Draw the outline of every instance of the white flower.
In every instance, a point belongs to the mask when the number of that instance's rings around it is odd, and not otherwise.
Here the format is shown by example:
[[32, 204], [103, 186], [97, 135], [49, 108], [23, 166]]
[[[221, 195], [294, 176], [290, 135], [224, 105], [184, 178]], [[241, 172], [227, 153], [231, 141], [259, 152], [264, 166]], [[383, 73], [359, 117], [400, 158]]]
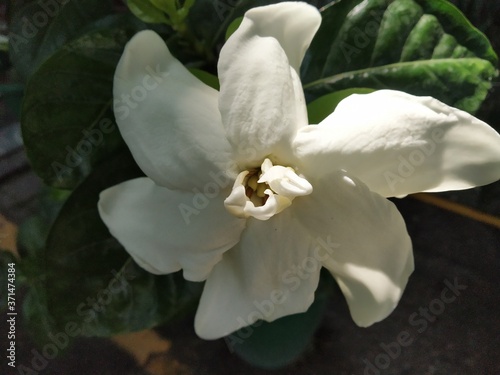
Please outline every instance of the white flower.
[[321, 266], [329, 270], [345, 295], [352, 317], [359, 326], [368, 326], [385, 318], [397, 305], [413, 268], [412, 246], [402, 216], [386, 197], [407, 195], [415, 192], [463, 189], [492, 182], [500, 178], [500, 136], [486, 124], [466, 113], [428, 97], [416, 97], [401, 92], [386, 90], [366, 95], [352, 95], [340, 103], [335, 111], [319, 125], [308, 126], [306, 109], [299, 73], [300, 63], [320, 23], [321, 16], [314, 7], [294, 1], [248, 10], [239, 29], [231, 36], [221, 51], [218, 69], [221, 86], [219, 93], [194, 78], [171, 54], [160, 37], [150, 30], [137, 34], [126, 47], [116, 71], [114, 84], [115, 112], [120, 130], [136, 161], [148, 177], [125, 182], [102, 192], [99, 207], [102, 220], [140, 266], [157, 275], [183, 270], [185, 279], [206, 282], [195, 320], [195, 328], [200, 338], [219, 338], [259, 319], [271, 321], [283, 316], [306, 311], [314, 299]]

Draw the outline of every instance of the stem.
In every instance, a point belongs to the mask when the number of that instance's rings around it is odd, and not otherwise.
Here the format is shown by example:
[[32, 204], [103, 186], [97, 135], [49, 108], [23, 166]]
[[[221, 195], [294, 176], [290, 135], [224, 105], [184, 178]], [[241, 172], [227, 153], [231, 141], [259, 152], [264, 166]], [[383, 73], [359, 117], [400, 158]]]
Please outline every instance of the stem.
[[419, 193], [411, 195], [411, 197], [417, 200], [421, 201], [463, 216], [468, 218], [500, 229], [500, 218], [471, 208], [436, 196], [431, 194]]

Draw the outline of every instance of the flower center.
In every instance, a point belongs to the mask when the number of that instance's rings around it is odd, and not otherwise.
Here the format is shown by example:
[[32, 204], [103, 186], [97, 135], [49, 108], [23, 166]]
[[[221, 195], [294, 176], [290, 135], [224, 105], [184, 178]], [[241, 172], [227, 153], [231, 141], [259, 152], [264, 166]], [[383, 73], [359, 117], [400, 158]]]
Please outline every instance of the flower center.
[[253, 217], [260, 220], [267, 220], [291, 205], [294, 198], [298, 196], [303, 196], [311, 194], [313, 189], [310, 183], [305, 179], [297, 174], [293, 168], [278, 165], [274, 166], [270, 160], [266, 158], [260, 168], [246, 170], [240, 173], [236, 179], [231, 193], [224, 203], [227, 210], [235, 216], [244, 218]]

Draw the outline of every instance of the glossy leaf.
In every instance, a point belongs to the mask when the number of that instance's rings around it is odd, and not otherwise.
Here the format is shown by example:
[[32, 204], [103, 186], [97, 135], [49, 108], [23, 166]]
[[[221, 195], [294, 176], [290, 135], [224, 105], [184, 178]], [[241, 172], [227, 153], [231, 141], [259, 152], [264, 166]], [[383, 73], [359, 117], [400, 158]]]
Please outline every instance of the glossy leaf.
[[[37, 198], [38, 202], [35, 213], [20, 224], [17, 241], [23, 255], [22, 261], [22, 265], [27, 264], [26, 260], [32, 262], [36, 265], [45, 261], [40, 255], [43, 251], [51, 227], [64, 203], [69, 196], [68, 190], [59, 190], [47, 187], [43, 187]], [[36, 269], [32, 272], [27, 271], [28, 277], [35, 278], [40, 274], [40, 269]]]
[[176, 7], [176, 0], [149, 0], [152, 5], [153, 5], [158, 9], [159, 9], [168, 14], [172, 14], [172, 13], [176, 12], [177, 8]]
[[132, 34], [122, 30], [98, 31], [80, 38], [69, 44], [50, 58], [32, 77], [27, 85], [23, 104], [21, 124], [28, 156], [35, 171], [48, 185], [61, 188], [73, 188], [86, 177], [94, 166], [118, 149], [126, 147], [114, 121], [112, 89], [114, 71], [123, 49]]
[[198, 38], [203, 41], [206, 46], [210, 49], [214, 49], [217, 47], [221, 47], [225, 40], [226, 31], [231, 23], [237, 18], [243, 16], [245, 12], [251, 8], [271, 4], [279, 1], [273, 0], [197, 0], [190, 10], [188, 17], [188, 24]]
[[161, 23], [170, 24], [169, 20], [162, 9], [155, 6], [152, 1], [136, 0], [127, 0], [126, 3], [132, 13], [142, 21], [148, 23]]
[[10, 24], [9, 37], [9, 48], [11, 60], [18, 72], [26, 79], [48, 58], [69, 41], [81, 35], [85, 27], [98, 19], [112, 13], [111, 1], [107, 0], [90, 0], [68, 1], [63, 2], [55, 1], [32, 1], [18, 9], [14, 15]]
[[203, 70], [195, 68], [190, 68], [189, 71], [196, 77], [201, 81], [207, 85], [217, 90], [221, 89], [220, 88], [220, 85], [218, 77]]
[[497, 57], [487, 38], [470, 24], [457, 8], [443, 0], [342, 0], [323, 11], [323, 23], [312, 44], [304, 64], [302, 74], [306, 94], [310, 101], [328, 93], [353, 87], [364, 87], [376, 89], [388, 88], [401, 90], [416, 95], [431, 95], [451, 105], [472, 112], [478, 109], [491, 86], [491, 80], [496, 74]]
[[232, 34], [238, 29], [241, 24], [243, 20], [243, 17], [238, 17], [231, 22], [226, 31], [225, 38], [226, 42]]
[[334, 111], [338, 104], [344, 99], [349, 96], [353, 94], [366, 94], [374, 91], [373, 89], [361, 88], [355, 88], [338, 91], [328, 94], [317, 99], [307, 105], [308, 117], [310, 124], [318, 124]]
[[149, 273], [137, 266], [116, 239], [112, 237], [100, 218], [97, 208], [98, 195], [103, 190], [120, 182], [143, 175], [128, 152], [119, 155], [104, 163], [89, 176], [72, 194], [63, 207], [49, 235], [45, 257], [47, 261], [46, 291], [48, 311], [56, 323], [58, 329], [63, 329], [68, 322], [77, 322], [81, 334], [103, 336], [149, 328], [167, 321], [186, 309], [196, 306], [201, 290], [202, 284], [185, 281], [180, 273], [158, 276]]

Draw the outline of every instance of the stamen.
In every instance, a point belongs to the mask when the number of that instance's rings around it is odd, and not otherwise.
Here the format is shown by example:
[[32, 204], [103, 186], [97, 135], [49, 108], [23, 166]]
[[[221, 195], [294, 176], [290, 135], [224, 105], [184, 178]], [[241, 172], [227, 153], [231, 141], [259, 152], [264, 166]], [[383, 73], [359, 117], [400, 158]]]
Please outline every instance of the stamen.
[[274, 167], [270, 159], [265, 159], [260, 168], [251, 169], [240, 173], [236, 180], [230, 195], [225, 201], [225, 205], [229, 212], [239, 217], [254, 217], [260, 220], [266, 220], [290, 206], [294, 198], [312, 193], [312, 187], [308, 181], [297, 174], [293, 168], [278, 165]]
[[258, 181], [259, 177], [255, 174], [251, 176], [248, 181], [247, 184], [253, 191], [256, 191], [258, 187]]
[[260, 184], [259, 184], [257, 189], [256, 192], [255, 192], [258, 197], [262, 198], [266, 197], [265, 192], [265, 190], [269, 187], [265, 186], [267, 185], [262, 183]]

